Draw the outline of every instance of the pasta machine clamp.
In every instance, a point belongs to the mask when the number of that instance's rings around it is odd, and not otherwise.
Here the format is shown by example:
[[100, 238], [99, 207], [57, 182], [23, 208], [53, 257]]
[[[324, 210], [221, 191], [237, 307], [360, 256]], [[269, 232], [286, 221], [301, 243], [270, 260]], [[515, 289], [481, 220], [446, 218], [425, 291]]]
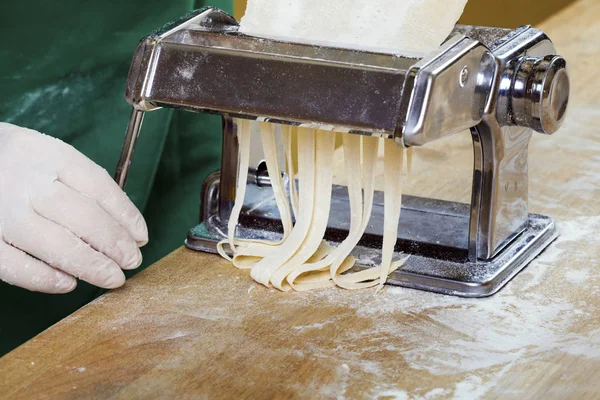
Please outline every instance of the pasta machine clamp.
[[[496, 293], [559, 235], [552, 218], [528, 213], [528, 147], [533, 131], [553, 135], [565, 120], [570, 91], [566, 61], [557, 54], [552, 42], [542, 31], [526, 26], [515, 30], [457, 25], [447, 41], [439, 49], [423, 58], [249, 36], [239, 32], [237, 20], [216, 8], [204, 8], [162, 28], [141, 41], [135, 53], [127, 82], [126, 99], [134, 107], [115, 178], [123, 188], [145, 111], [168, 107], [223, 115], [223, 153], [221, 170], [205, 180], [201, 197], [201, 223], [189, 232], [186, 245], [195, 250], [215, 252], [216, 243], [223, 239], [235, 196], [238, 154], [235, 117], [388, 138], [403, 146], [424, 146], [443, 137], [471, 129], [475, 158], [471, 205], [405, 196], [396, 251], [412, 255], [402, 269], [391, 274], [389, 284], [467, 297], [484, 297]], [[282, 231], [268, 176], [256, 159], [251, 171], [244, 210], [240, 218], [237, 236], [277, 240]], [[362, 268], [376, 265], [382, 238], [383, 214], [382, 194], [377, 192], [370, 226], [353, 254]], [[349, 209], [346, 188], [334, 187], [331, 213], [326, 239], [337, 244], [345, 238]]]

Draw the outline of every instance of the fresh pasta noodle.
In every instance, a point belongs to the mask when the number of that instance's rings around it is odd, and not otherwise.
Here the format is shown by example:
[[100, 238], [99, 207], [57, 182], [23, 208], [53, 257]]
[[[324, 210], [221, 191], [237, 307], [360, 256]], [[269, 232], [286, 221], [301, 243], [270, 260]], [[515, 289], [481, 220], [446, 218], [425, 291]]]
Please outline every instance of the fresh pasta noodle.
[[[283, 184], [277, 153], [274, 128], [270, 124], [260, 123], [261, 137], [274, 195], [282, 220], [284, 230], [283, 239], [278, 243], [241, 240], [234, 237], [245, 195], [250, 145], [250, 122], [239, 120], [238, 124], [240, 153], [236, 202], [229, 223], [228, 239], [219, 244], [219, 252], [238, 268], [251, 270], [251, 277], [260, 284], [284, 291], [291, 290], [302, 291], [336, 286], [353, 290], [383, 285], [389, 274], [401, 266], [406, 259], [392, 263], [401, 205], [401, 180], [403, 165], [403, 149], [399, 148], [390, 140], [385, 140], [385, 183], [390, 189], [385, 198], [384, 243], [381, 266], [353, 273], [347, 273], [355, 264], [355, 259], [350, 255], [361, 239], [370, 221], [373, 206], [375, 170], [381, 139], [348, 134], [342, 136], [346, 170], [351, 172], [348, 177], [348, 189], [350, 208], [350, 227], [348, 236], [336, 249], [323, 240], [329, 218], [333, 180], [332, 160], [334, 155], [336, 133], [304, 128], [297, 129], [297, 154], [293, 151], [291, 127], [282, 127], [286, 159], [286, 170], [290, 176], [289, 189], [292, 208], [297, 221], [293, 226], [289, 200]], [[294, 163], [298, 159], [298, 190], [296, 190]], [[232, 259], [225, 254], [224, 247], [227, 243], [234, 254]]]
[[[241, 269], [249, 269], [273, 250], [277, 245], [286, 240], [292, 228], [292, 219], [278, 161], [273, 125], [265, 123], [260, 124], [261, 134], [267, 167], [271, 175], [271, 181], [277, 205], [281, 218], [284, 231], [282, 241], [278, 243], [263, 241], [243, 241], [235, 238], [235, 233], [245, 198], [250, 156], [251, 122], [246, 120], [238, 120], [238, 137], [239, 145], [238, 168], [235, 203], [228, 224], [228, 240], [218, 244], [217, 249], [221, 256], [232, 261], [235, 266]], [[227, 244], [233, 253], [233, 258], [229, 257], [223, 248]]]
[[284, 265], [302, 249], [303, 242], [310, 230], [313, 219], [313, 214], [314, 202], [312, 197], [315, 192], [316, 173], [315, 156], [316, 151], [315, 140], [315, 132], [311, 129], [300, 128], [298, 132], [298, 153], [299, 169], [298, 173], [299, 179], [299, 213], [296, 219], [296, 223], [288, 238], [279, 246], [277, 250], [258, 262], [251, 270], [251, 277], [258, 282], [266, 286], [270, 286], [271, 277], [275, 271]]
[[391, 140], [385, 141], [384, 170], [384, 179], [385, 183], [384, 196], [384, 227], [382, 257], [380, 276], [380, 286], [384, 285], [391, 270], [392, 266], [392, 259], [395, 245], [397, 241], [397, 237], [398, 225], [401, 213], [402, 193], [401, 177], [403, 170], [403, 148], [399, 147]]
[[288, 125], [281, 126], [286, 158], [286, 172], [289, 178], [290, 182], [290, 195], [293, 213], [295, 217], [298, 213], [298, 196], [297, 189], [295, 181], [296, 177], [294, 166], [296, 158], [292, 150], [293, 146], [292, 127]]

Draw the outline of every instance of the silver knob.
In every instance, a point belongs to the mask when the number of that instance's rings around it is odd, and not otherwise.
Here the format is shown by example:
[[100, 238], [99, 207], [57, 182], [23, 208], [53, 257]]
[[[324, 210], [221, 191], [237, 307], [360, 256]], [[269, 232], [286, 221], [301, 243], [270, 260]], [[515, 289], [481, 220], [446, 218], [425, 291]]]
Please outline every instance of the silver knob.
[[565, 59], [561, 56], [551, 55], [544, 58], [530, 57], [524, 57], [521, 62], [512, 85], [511, 95], [513, 124], [531, 128], [538, 132], [546, 134], [553, 134], [560, 128], [565, 118], [570, 96], [570, 82]]

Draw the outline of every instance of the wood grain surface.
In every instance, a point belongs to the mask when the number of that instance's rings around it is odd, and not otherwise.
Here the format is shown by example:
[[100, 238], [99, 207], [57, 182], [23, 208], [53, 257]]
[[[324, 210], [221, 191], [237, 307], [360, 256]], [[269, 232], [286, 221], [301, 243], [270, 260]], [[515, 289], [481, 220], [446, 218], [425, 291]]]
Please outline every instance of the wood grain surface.
[[[566, 128], [553, 137], [536, 136], [531, 148], [531, 211], [552, 215], [558, 219], [562, 237], [496, 296], [485, 300], [469, 300], [389, 287], [376, 296], [373, 291], [351, 292], [335, 289], [310, 293], [281, 293], [255, 285], [246, 272], [238, 271], [219, 258], [180, 249], [127, 283], [124, 288], [111, 292], [0, 359], [0, 399], [77, 398], [128, 399], [132, 398], [231, 399], [289, 398], [464, 399], [600, 399], [600, 269], [600, 86], [598, 82], [600, 55], [600, 1], [581, 0], [542, 24], [570, 63], [574, 96]], [[461, 135], [419, 151], [409, 192], [441, 198], [465, 200], [469, 197], [472, 154], [468, 135]]]

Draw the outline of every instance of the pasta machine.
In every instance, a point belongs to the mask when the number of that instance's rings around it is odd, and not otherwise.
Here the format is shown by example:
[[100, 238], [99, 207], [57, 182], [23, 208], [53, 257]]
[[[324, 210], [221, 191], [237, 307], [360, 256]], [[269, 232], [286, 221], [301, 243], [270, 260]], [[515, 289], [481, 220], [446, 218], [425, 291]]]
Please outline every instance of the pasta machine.
[[[407, 147], [424, 146], [438, 139], [471, 129], [475, 157], [471, 205], [405, 196], [395, 251], [411, 255], [403, 268], [390, 275], [389, 284], [467, 297], [484, 297], [496, 293], [559, 235], [552, 218], [528, 213], [528, 146], [533, 133], [555, 134], [565, 118], [571, 89], [565, 60], [557, 54], [552, 42], [542, 31], [526, 26], [515, 30], [457, 25], [445, 43], [434, 53], [419, 57], [243, 35], [235, 18], [215, 8], [203, 8], [155, 32], [141, 41], [133, 58], [125, 95], [133, 110], [115, 178], [123, 188], [145, 112], [167, 107], [222, 115], [223, 126], [222, 169], [208, 178], [202, 188], [200, 225], [190, 230], [185, 245], [198, 251], [215, 252], [216, 244], [226, 236], [228, 219], [235, 197], [238, 154], [235, 118], [241, 118], [383, 137]], [[236, 235], [246, 238], [277, 239], [282, 230], [268, 175], [256, 154], [248, 182], [248, 193]], [[371, 223], [354, 254], [361, 269], [379, 263], [383, 224], [383, 194], [377, 192]], [[350, 211], [345, 187], [333, 188], [332, 207], [326, 238], [335, 244], [345, 239]]]

